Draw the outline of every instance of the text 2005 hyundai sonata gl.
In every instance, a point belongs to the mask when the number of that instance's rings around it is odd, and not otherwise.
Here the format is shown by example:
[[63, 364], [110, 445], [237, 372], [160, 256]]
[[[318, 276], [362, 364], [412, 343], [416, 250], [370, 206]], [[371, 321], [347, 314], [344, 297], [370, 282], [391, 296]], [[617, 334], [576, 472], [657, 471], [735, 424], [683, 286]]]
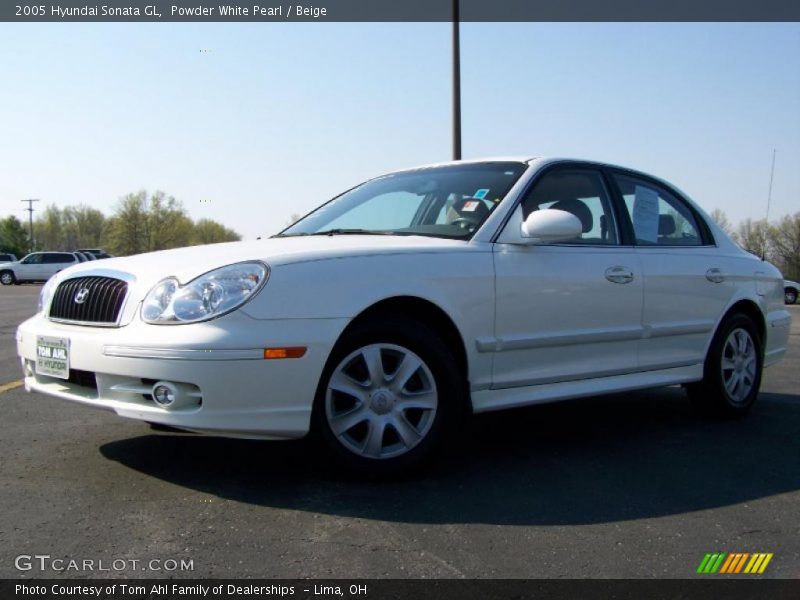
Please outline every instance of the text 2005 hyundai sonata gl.
[[330, 447], [330, 453], [349, 466], [380, 472], [409, 467], [432, 453], [461, 414], [652, 386], [685, 384], [691, 398], [706, 408], [729, 416], [746, 412], [757, 398], [762, 368], [779, 360], [786, 350], [791, 318], [784, 307], [783, 278], [775, 268], [738, 248], [701, 210], [671, 185], [642, 173], [598, 163], [535, 158], [457, 162], [408, 170], [373, 179], [335, 198], [278, 235], [267, 240], [181, 249], [78, 265], [59, 273], [43, 288], [38, 314], [19, 327], [17, 338], [27, 389], [114, 411], [123, 416], [185, 429], [234, 436], [295, 439], [313, 431]]

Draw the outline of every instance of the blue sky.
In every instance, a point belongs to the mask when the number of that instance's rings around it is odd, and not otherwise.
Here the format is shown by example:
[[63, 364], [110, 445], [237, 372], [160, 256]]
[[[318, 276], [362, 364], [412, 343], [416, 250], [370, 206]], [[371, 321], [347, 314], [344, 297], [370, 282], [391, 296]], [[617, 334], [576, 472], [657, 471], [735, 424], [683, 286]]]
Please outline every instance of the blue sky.
[[[251, 24], [5, 24], [0, 26], [0, 215], [25, 216], [19, 199], [33, 197], [61, 205], [84, 203], [110, 213], [121, 195], [141, 189], [161, 189], [183, 201], [192, 218], [215, 218], [250, 238], [277, 232], [292, 213], [303, 213], [357, 182], [393, 169], [450, 159], [450, 25], [446, 23], [386, 24], [261, 23]], [[641, 169], [672, 181], [707, 209], [723, 208], [733, 221], [764, 216], [772, 148], [778, 148], [771, 217], [800, 211], [800, 24], [608, 24], [468, 23], [462, 25], [463, 146], [465, 158], [511, 154], [571, 156], [603, 160]]]

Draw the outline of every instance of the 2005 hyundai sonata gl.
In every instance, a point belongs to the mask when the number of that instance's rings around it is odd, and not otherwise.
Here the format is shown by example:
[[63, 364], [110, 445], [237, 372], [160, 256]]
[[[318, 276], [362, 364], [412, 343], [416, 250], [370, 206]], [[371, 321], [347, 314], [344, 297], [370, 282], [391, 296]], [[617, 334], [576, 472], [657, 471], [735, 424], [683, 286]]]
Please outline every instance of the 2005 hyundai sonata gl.
[[181, 249], [77, 265], [54, 276], [42, 290], [38, 314], [18, 327], [17, 340], [27, 389], [106, 409], [134, 419], [218, 435], [294, 439], [314, 432], [346, 466], [380, 472], [410, 467], [433, 453], [462, 414], [653, 386], [684, 384], [691, 398], [706, 409], [725, 415], [745, 414], [757, 397], [763, 367], [777, 362], [786, 351], [791, 318], [784, 306], [783, 277], [774, 267], [743, 251], [699, 208], [673, 186], [643, 173], [599, 163], [561, 159], [524, 158], [456, 162], [407, 170], [372, 179], [331, 200], [278, 235], [266, 240]]

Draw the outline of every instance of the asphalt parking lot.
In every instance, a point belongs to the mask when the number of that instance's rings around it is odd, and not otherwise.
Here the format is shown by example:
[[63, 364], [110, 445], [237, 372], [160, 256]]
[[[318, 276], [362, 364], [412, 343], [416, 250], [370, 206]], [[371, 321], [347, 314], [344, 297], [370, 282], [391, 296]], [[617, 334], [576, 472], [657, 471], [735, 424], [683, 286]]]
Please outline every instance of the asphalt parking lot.
[[[0, 577], [53, 577], [53, 570], [17, 571], [14, 558], [25, 554], [94, 561], [192, 559], [194, 571], [142, 571], [140, 566], [94, 573], [99, 576], [149, 577], [386, 578], [691, 577], [707, 552], [774, 552], [774, 557], [763, 577], [800, 577], [800, 306], [794, 306], [790, 353], [779, 366], [766, 370], [760, 401], [746, 420], [711, 423], [694, 414], [679, 388], [623, 394], [473, 417], [463, 448], [451, 453], [431, 471], [409, 480], [377, 483], [344, 480], [321, 469], [305, 443], [232, 440], [156, 432], [144, 424], [34, 394], [12, 385], [21, 378], [14, 345], [15, 325], [34, 312], [39, 286], [24, 285], [0, 288], [0, 490]], [[61, 576], [84, 577], [93, 573], [67, 570]]]

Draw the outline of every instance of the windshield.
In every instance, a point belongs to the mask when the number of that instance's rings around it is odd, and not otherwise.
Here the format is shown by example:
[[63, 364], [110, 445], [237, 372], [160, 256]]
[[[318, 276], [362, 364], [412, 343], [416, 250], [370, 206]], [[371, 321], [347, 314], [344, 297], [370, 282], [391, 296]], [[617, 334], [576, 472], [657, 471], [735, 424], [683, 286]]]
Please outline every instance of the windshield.
[[469, 239], [505, 196], [526, 168], [526, 164], [515, 162], [492, 163], [458, 164], [398, 173], [371, 180], [333, 199], [282, 232], [277, 236], [355, 234], [415, 235]]

